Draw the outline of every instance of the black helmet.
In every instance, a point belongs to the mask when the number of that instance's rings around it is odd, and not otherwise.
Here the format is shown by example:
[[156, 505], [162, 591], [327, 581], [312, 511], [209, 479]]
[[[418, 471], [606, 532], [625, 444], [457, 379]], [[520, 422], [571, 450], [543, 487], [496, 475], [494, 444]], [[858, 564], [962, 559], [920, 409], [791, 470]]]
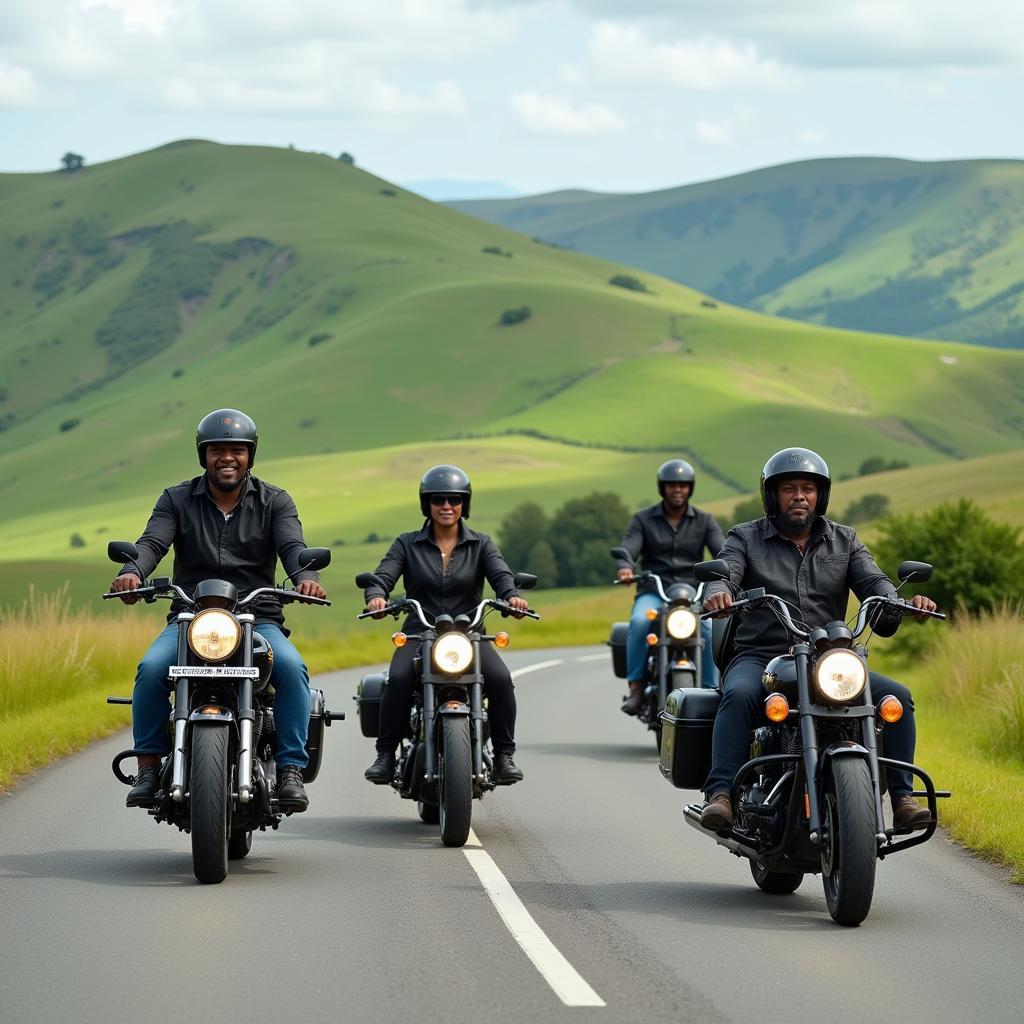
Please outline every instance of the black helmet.
[[760, 483], [760, 492], [765, 516], [774, 517], [779, 509], [777, 493], [774, 485], [783, 479], [796, 477], [811, 478], [817, 482], [819, 490], [815, 514], [823, 517], [827, 510], [831, 487], [831, 480], [828, 466], [818, 454], [806, 448], [792, 447], [777, 452], [767, 461], [762, 471]]
[[472, 490], [470, 479], [462, 469], [456, 466], [444, 464], [432, 467], [422, 477], [419, 489], [421, 511], [425, 517], [429, 517], [429, 496], [435, 493], [460, 494], [464, 497], [461, 515], [463, 519], [469, 519]]
[[659, 494], [664, 497], [664, 484], [669, 483], [690, 483], [690, 497], [692, 497], [695, 487], [695, 473], [691, 464], [681, 459], [672, 459], [663, 463], [658, 470], [657, 478]]
[[246, 443], [250, 450], [250, 468], [254, 464], [258, 442], [258, 433], [256, 425], [252, 419], [244, 413], [234, 409], [225, 408], [216, 410], [206, 415], [200, 422], [196, 431], [196, 446], [200, 464], [205, 470], [206, 466], [205, 446], [210, 443], [228, 441], [240, 441]]

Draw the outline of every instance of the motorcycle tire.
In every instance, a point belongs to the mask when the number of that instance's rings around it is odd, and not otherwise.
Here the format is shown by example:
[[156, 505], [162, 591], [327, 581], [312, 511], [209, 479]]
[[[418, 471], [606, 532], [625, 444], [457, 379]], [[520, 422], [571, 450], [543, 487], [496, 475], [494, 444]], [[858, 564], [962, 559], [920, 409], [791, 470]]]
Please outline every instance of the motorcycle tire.
[[251, 850], [252, 844], [252, 830], [237, 830], [231, 833], [228, 844], [228, 856], [229, 860], [239, 860], [245, 858]]
[[436, 804], [429, 804], [422, 801], [417, 801], [417, 810], [420, 820], [425, 823], [433, 825], [439, 823], [440, 817], [440, 807]]
[[215, 884], [223, 881], [227, 874], [230, 827], [230, 802], [228, 762], [229, 740], [228, 726], [203, 725], [192, 729], [192, 744], [190, 793], [191, 833], [194, 874], [198, 881], [207, 884]]
[[443, 716], [441, 726], [441, 743], [438, 755], [439, 773], [438, 795], [439, 799], [439, 822], [442, 841], [447, 847], [461, 847], [467, 841], [471, 825], [473, 788], [472, 749], [469, 718], [465, 716]]
[[765, 865], [757, 861], [750, 861], [750, 869], [755, 884], [764, 892], [771, 894], [789, 894], [795, 891], [803, 881], [804, 875], [800, 873], [788, 873], [769, 870]]
[[832, 759], [824, 793], [821, 854], [822, 878], [829, 913], [837, 923], [851, 927], [858, 926], [867, 916], [872, 902], [877, 860], [876, 824], [874, 800], [868, 764], [861, 758], [841, 757]]

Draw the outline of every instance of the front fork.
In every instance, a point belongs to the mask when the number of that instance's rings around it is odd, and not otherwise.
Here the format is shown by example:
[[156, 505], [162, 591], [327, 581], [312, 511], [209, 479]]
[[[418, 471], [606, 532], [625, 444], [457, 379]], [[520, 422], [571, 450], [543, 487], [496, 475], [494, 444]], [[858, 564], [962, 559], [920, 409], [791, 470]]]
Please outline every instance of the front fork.
[[[175, 803], [185, 802], [187, 766], [186, 732], [189, 715], [189, 677], [179, 676], [175, 684], [174, 735], [172, 754], [172, 773], [170, 796]], [[187, 635], [188, 625], [194, 617], [193, 613], [183, 612], [178, 615], [178, 626], [177, 665], [187, 665], [188, 652]]]
[[[254, 715], [252, 693], [252, 678], [244, 677], [240, 679], [238, 706], [239, 733], [238, 788], [238, 798], [240, 803], [245, 804], [253, 799], [253, 781], [252, 776]], [[243, 666], [248, 668], [253, 666], [253, 645], [254, 615], [250, 613], [237, 616], [243, 628]]]

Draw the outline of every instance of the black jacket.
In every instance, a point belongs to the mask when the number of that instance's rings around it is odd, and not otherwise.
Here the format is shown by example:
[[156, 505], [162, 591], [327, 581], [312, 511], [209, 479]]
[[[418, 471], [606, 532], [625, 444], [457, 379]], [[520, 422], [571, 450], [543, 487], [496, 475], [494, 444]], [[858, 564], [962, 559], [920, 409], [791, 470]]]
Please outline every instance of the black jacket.
[[458, 540], [450, 556], [447, 568], [443, 567], [441, 553], [430, 531], [430, 524], [427, 520], [421, 529], [399, 535], [375, 571], [386, 585], [386, 591], [374, 585], [365, 591], [365, 600], [389, 596], [400, 576], [404, 578], [405, 596], [420, 602], [426, 615], [432, 619], [443, 613], [455, 615], [471, 613], [482, 600], [484, 580], [488, 581], [499, 599], [506, 600], [519, 595], [513, 583], [513, 574], [492, 539], [487, 535], [475, 532], [460, 522]]
[[[703, 560], [705, 548], [716, 558], [724, 542], [722, 530], [713, 516], [689, 504], [678, 528], [673, 528], [665, 515], [663, 504], [638, 511], [632, 518], [622, 542], [642, 569], [658, 574], [666, 585], [682, 582], [696, 586], [693, 576], [693, 565]], [[617, 568], [630, 568], [629, 563], [619, 560]]]
[[[218, 577], [236, 585], [240, 597], [259, 587], [273, 586], [278, 556], [288, 574], [299, 568], [298, 554], [305, 546], [301, 524], [292, 498], [284, 490], [249, 475], [243, 483], [239, 502], [227, 520], [210, 495], [205, 474], [162, 491], [144, 532], [137, 542], [139, 550], [138, 566], [148, 577], [173, 545], [174, 553], [172, 580], [189, 593], [202, 580]], [[257, 600], [251, 608], [256, 617], [282, 623], [284, 618], [278, 598], [267, 595]], [[319, 579], [318, 573], [307, 571], [296, 577], [296, 582]], [[174, 601], [168, 622], [181, 610], [181, 602]], [[119, 574], [137, 572], [129, 564]]]
[[[851, 528], [820, 518], [814, 525], [808, 547], [803, 554], [793, 542], [778, 531], [772, 519], [764, 518], [732, 527], [719, 556], [729, 563], [731, 583], [717, 582], [706, 586], [705, 597], [728, 590], [735, 596], [739, 591], [761, 587], [787, 601], [791, 615], [811, 628], [826, 625], [829, 621], [845, 620], [850, 590], [861, 600], [872, 595], [894, 596], [897, 591]], [[769, 653], [783, 653], [790, 647], [789, 635], [768, 606], [741, 612], [734, 639], [735, 653], [754, 650]], [[888, 616], [874, 627], [881, 636], [892, 635], [900, 619]]]

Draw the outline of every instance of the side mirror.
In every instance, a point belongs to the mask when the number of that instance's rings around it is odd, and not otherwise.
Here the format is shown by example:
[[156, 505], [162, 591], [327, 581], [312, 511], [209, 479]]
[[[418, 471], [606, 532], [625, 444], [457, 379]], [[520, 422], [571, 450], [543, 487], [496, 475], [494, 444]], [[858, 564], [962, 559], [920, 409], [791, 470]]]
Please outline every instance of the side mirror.
[[119, 564], [124, 564], [137, 561], [139, 554], [138, 548], [134, 543], [122, 541], [109, 541], [107, 551], [108, 558], [112, 561]]
[[614, 558], [633, 564], [634, 560], [633, 557], [627, 549], [623, 547], [614, 547], [610, 549], [610, 555]]
[[360, 589], [365, 590], [372, 586], [378, 586], [386, 591], [387, 589], [382, 579], [373, 572], [364, 572], [359, 574], [355, 578], [355, 584]]
[[304, 548], [299, 553], [299, 562], [303, 569], [317, 571], [326, 567], [330, 564], [332, 555], [329, 548], [317, 547], [313, 548]]
[[898, 577], [901, 582], [911, 581], [924, 582], [930, 579], [933, 571], [933, 566], [927, 563], [907, 560], [903, 562], [898, 566], [897, 573]]
[[722, 559], [716, 559], [695, 564], [693, 571], [696, 579], [702, 582], [730, 581], [729, 563]]
[[538, 579], [536, 575], [519, 572], [514, 575], [513, 583], [515, 587], [520, 590], [529, 590], [535, 587]]

